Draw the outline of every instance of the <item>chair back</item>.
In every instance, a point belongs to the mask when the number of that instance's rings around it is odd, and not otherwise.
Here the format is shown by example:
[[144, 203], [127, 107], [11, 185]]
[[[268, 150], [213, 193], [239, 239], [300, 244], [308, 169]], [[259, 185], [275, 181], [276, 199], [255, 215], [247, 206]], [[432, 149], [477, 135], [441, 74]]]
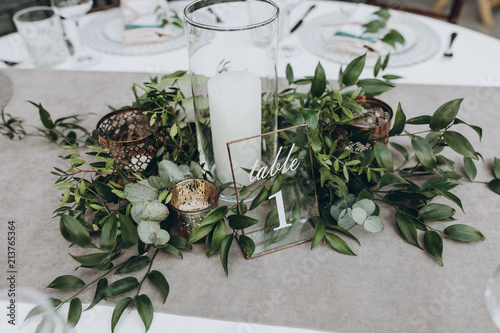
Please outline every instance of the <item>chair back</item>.
[[448, 12], [444, 12], [432, 10], [428, 10], [420, 8], [403, 5], [402, 1], [386, 0], [368, 0], [368, 4], [385, 8], [393, 9], [412, 13], [416, 14], [430, 17], [447, 21], [451, 23], [456, 23], [461, 13], [465, 0], [455, 0], [451, 1]]

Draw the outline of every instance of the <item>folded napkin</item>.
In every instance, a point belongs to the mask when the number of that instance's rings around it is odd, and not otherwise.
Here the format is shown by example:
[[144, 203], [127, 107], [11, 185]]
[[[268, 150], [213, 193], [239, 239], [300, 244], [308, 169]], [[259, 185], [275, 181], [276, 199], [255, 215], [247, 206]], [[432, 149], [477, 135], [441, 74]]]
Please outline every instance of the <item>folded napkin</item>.
[[130, 45], [145, 44], [166, 41], [171, 39], [172, 35], [169, 28], [138, 28], [131, 30], [125, 30], [123, 34], [123, 43]]
[[166, 0], [121, 0], [121, 11], [124, 23], [123, 40], [123, 44], [145, 44], [163, 41], [171, 39], [172, 35], [169, 29], [163, 27], [163, 18], [165, 18], [168, 8]]
[[365, 29], [363, 25], [377, 18], [373, 13], [375, 8], [363, 5], [358, 5], [347, 20], [347, 23], [343, 24], [334, 34], [328, 38], [328, 49], [337, 52], [346, 52], [358, 54], [362, 54], [366, 53], [371, 54], [382, 54], [387, 52], [386, 47], [378, 40], [377, 36], [373, 36], [373, 34], [364, 34]]
[[386, 49], [381, 41], [372, 42], [361, 39], [355, 37], [339, 35], [335, 35], [329, 38], [327, 47], [329, 51], [340, 53], [352, 53], [358, 55], [366, 53], [371, 54], [383, 54]]

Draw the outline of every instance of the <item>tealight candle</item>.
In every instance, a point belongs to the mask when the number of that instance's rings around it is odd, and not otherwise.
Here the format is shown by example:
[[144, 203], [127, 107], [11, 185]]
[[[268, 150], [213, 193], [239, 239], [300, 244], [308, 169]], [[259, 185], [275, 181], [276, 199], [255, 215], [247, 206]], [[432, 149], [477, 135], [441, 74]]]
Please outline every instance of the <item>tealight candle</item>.
[[[211, 128], [216, 174], [221, 183], [233, 182], [226, 143], [238, 139], [255, 136], [261, 134], [261, 82], [258, 76], [249, 72], [237, 71], [221, 72], [209, 80], [207, 85], [209, 100]], [[248, 185], [252, 183], [247, 173], [241, 167], [251, 169], [256, 160], [261, 160], [261, 142], [260, 137], [249, 141], [244, 148], [231, 152], [231, 157], [236, 183], [240, 185]]]

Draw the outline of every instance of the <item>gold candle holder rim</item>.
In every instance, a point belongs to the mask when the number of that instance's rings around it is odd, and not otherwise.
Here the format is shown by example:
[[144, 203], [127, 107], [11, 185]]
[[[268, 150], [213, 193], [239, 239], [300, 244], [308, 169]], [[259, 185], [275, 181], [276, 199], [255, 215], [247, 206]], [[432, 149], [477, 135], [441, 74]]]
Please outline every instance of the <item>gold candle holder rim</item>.
[[186, 214], [196, 214], [205, 210], [209, 209], [213, 206], [218, 203], [220, 196], [220, 192], [217, 186], [212, 182], [208, 180], [201, 178], [193, 178], [191, 179], [187, 179], [177, 183], [176, 184], [172, 189], [171, 192], [178, 186], [181, 185], [195, 181], [201, 181], [210, 184], [215, 190], [216, 196], [213, 203], [209, 203], [209, 204], [210, 205], [205, 208], [193, 211], [185, 210], [180, 209], [174, 206], [171, 201], [168, 204], [169, 207], [175, 211], [179, 213]]
[[138, 144], [145, 143], [152, 135], [153, 137], [155, 133], [151, 131], [149, 132], [150, 134], [144, 137], [138, 139], [122, 140], [114, 140], [106, 137], [100, 134], [100, 128], [104, 121], [105, 121], [111, 117], [119, 114], [128, 113], [136, 113], [142, 116], [146, 117], [148, 116], [143, 115], [139, 112], [142, 110], [138, 107], [125, 107], [111, 112], [102, 117], [98, 122], [96, 126], [96, 131], [99, 137], [106, 141], [107, 144], [111, 146], [134, 146]]

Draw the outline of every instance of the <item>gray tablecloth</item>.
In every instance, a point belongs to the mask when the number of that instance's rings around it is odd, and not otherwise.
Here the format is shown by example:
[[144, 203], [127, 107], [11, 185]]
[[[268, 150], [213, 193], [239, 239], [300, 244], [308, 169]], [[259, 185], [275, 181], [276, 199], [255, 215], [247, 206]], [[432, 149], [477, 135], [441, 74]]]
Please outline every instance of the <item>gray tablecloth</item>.
[[[362, 247], [348, 240], [357, 257], [350, 257], [334, 252], [331, 248], [319, 246], [311, 251], [309, 243], [247, 261], [236, 245], [230, 251], [229, 278], [225, 277], [217, 255], [207, 259], [202, 246], [194, 246], [193, 252], [186, 252], [183, 260], [161, 253], [153, 268], [165, 273], [172, 289], [167, 301], [163, 306], [159, 294], [145, 289], [150, 294], [157, 311], [198, 317], [345, 332], [494, 332], [495, 328], [486, 308], [484, 294], [486, 283], [500, 262], [500, 234], [498, 218], [500, 214], [500, 197], [488, 191], [484, 184], [466, 184], [453, 190], [462, 199], [466, 215], [458, 211], [458, 223], [465, 223], [481, 229], [487, 241], [475, 243], [445, 241], [443, 269], [431, 257], [402, 239], [393, 221], [394, 210], [386, 209], [381, 213], [386, 228], [381, 234], [371, 234], [358, 227], [352, 231], [360, 239]], [[33, 286], [43, 290], [56, 276], [74, 273], [87, 282], [97, 275], [88, 270], [73, 271], [78, 265], [67, 253], [83, 254], [79, 249], [68, 249], [68, 244], [59, 233], [59, 221], [52, 218], [52, 211], [58, 206], [61, 195], [53, 186], [55, 179], [50, 173], [52, 167], [61, 163], [57, 155], [64, 151], [43, 138], [31, 137], [16, 143], [0, 137], [0, 239], [4, 245], [7, 233], [7, 221], [17, 221], [17, 252], [18, 286]], [[98, 114], [84, 123], [91, 128], [108, 109], [106, 105], [117, 107], [131, 103], [131, 83], [147, 81], [149, 76], [142, 74], [99, 73], [9, 69], [4, 71], [14, 82], [14, 95], [4, 111], [25, 119], [29, 125], [39, 125], [37, 110], [25, 101], [39, 102], [56, 117], [78, 113], [94, 112]], [[486, 165], [478, 165], [478, 180], [492, 179], [491, 167], [493, 156], [499, 156], [500, 88], [400, 85], [382, 98], [395, 109], [400, 100], [408, 117], [431, 113], [444, 102], [454, 98], [465, 97], [460, 117], [484, 128], [484, 140], [479, 144], [474, 132], [464, 129], [486, 160]], [[46, 289], [51, 296], [61, 298], [70, 294]], [[4, 246], [0, 258], [0, 267], [6, 267], [6, 250]], [[94, 290], [82, 294], [83, 301], [90, 302]], [[8, 286], [1, 269], [0, 289]], [[110, 282], [118, 278], [112, 275]], [[114, 304], [112, 300], [103, 304]]]

